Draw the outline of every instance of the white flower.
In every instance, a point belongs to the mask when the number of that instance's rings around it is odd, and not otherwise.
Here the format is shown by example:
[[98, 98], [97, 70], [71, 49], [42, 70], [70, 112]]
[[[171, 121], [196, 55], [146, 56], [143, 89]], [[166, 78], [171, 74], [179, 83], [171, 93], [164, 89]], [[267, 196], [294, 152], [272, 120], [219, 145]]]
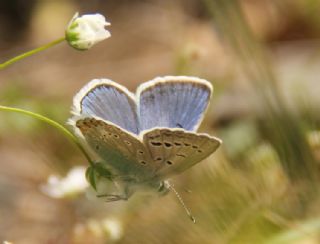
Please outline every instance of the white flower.
[[107, 218], [103, 220], [101, 222], [103, 230], [108, 233], [110, 239], [114, 241], [120, 240], [123, 235], [123, 230], [121, 222], [116, 219], [111, 219]]
[[109, 31], [105, 29], [105, 26], [109, 26], [111, 24], [106, 21], [104, 16], [100, 14], [93, 14], [83, 15], [79, 17], [77, 12], [70, 22], [66, 30], [66, 39], [69, 44], [76, 49], [81, 50], [86, 50], [90, 48], [97, 43], [101, 41], [110, 37], [111, 35]]
[[86, 168], [81, 166], [77, 166], [77, 167], [72, 168], [68, 173], [66, 177], [62, 178], [58, 176], [54, 175], [49, 176], [48, 180], [46, 185], [41, 186], [41, 189], [45, 194], [50, 196], [54, 198], [61, 198], [69, 196], [73, 196], [84, 192], [89, 185], [85, 177], [85, 174]]
[[81, 223], [77, 223], [75, 227], [75, 231], [79, 234], [83, 233], [87, 230], [89, 230], [94, 236], [99, 237], [103, 237], [108, 238], [107, 242], [111, 241], [112, 243], [117, 241], [121, 239], [123, 236], [123, 231], [124, 233], [122, 221], [120, 219], [107, 217], [103, 219], [88, 219], [86, 223], [85, 224]]

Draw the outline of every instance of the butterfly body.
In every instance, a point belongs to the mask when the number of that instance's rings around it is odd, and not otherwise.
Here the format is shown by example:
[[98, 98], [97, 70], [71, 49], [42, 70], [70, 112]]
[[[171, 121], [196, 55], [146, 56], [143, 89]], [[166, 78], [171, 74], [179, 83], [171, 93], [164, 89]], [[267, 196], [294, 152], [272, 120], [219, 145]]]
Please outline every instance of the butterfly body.
[[112, 173], [116, 188], [120, 193], [112, 194], [106, 189], [105, 195], [111, 201], [115, 200], [128, 199], [134, 192], [139, 191], [149, 190], [163, 194], [167, 192], [170, 186], [167, 179], [184, 171], [207, 157], [215, 151], [221, 143], [218, 138], [195, 132], [202, 119], [212, 93], [212, 88], [210, 83], [199, 78], [178, 76], [178, 77], [169, 76], [169, 77], [158, 78], [142, 84], [135, 95], [130, 92], [124, 87], [114, 82], [104, 79], [92, 81], [77, 94], [74, 99], [73, 117], [70, 121], [76, 129], [76, 133], [83, 139]]

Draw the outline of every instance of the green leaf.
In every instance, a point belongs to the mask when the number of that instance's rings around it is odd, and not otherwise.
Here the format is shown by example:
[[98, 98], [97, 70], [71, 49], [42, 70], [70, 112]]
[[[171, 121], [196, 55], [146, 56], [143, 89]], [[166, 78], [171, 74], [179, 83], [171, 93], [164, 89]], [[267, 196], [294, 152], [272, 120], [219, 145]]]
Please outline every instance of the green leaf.
[[93, 167], [94, 166], [91, 166], [87, 168], [86, 173], [86, 178], [87, 180], [94, 189], [97, 190], [96, 185], [96, 178], [95, 171]]
[[94, 165], [88, 167], [86, 171], [86, 178], [87, 180], [94, 189], [97, 190], [97, 180], [99, 180], [99, 178], [105, 178], [109, 180], [113, 180], [113, 176], [111, 172], [107, 169], [105, 167], [103, 163], [94, 163]]

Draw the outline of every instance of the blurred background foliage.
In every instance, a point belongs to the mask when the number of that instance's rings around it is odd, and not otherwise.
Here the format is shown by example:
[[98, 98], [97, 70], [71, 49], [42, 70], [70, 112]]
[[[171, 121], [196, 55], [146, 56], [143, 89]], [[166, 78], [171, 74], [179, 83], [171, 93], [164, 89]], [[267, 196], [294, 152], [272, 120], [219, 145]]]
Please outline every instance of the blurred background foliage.
[[320, 199], [319, 195], [320, 157], [320, 82], [320, 0], [172, 0], [168, 1], [158, 0], [63, 0], [1, 0], [0, 5], [0, 52], [2, 61], [64, 35], [64, 28], [75, 12], [86, 13], [101, 12], [111, 23], [111, 38], [85, 52], [78, 52], [63, 44], [19, 62], [0, 72], [0, 100], [2, 105], [24, 108], [40, 113], [63, 123], [67, 121], [73, 95], [90, 79], [105, 77], [119, 82], [133, 91], [140, 83], [162, 75], [192, 75], [211, 80], [216, 90], [210, 108], [200, 130], [219, 137], [225, 142], [218, 151], [205, 161], [172, 180], [197, 220], [196, 226], [187, 218], [173, 193], [161, 198], [138, 194], [127, 202], [106, 203], [89, 200], [83, 195], [70, 199], [52, 199], [38, 190], [51, 174], [65, 175], [72, 166], [88, 164], [78, 150], [57, 131], [39, 122], [21, 115], [0, 113], [0, 240], [8, 240], [14, 243], [246, 243], [320, 243]]

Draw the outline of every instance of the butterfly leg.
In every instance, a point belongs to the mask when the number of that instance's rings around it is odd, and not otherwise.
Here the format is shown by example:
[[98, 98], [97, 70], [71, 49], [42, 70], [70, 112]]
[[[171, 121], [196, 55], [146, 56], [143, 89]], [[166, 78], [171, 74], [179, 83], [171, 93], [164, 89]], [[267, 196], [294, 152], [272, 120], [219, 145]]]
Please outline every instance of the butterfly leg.
[[105, 202], [110, 202], [122, 200], [128, 200], [130, 196], [134, 193], [129, 190], [129, 185], [120, 186], [117, 182], [113, 182], [117, 190], [114, 192], [110, 193], [98, 194], [97, 197], [99, 198], [103, 198], [107, 201]]
[[124, 194], [125, 195], [109, 194], [100, 194], [102, 195], [97, 195], [98, 198], [105, 198], [106, 202], [110, 202], [122, 200], [128, 200], [128, 196]]

